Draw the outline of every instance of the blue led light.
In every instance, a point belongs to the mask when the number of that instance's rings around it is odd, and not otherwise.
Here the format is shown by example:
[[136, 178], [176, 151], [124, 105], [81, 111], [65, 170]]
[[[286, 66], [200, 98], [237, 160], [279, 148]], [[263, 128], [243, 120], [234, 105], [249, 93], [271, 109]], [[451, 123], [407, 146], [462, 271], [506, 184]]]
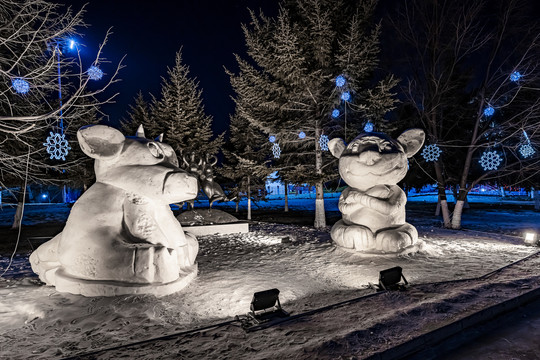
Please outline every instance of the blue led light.
[[373, 122], [372, 124], [369, 120], [365, 125], [364, 128], [364, 132], [372, 132], [374, 131], [374, 127]]
[[493, 115], [495, 110], [494, 109], [492, 106], [489, 106], [484, 109], [484, 115], [487, 116], [491, 116]]
[[29, 92], [30, 87], [28, 82], [20, 78], [16, 78], [12, 80], [12, 86], [15, 91], [20, 94], [25, 94]]
[[346, 81], [345, 77], [341, 75], [339, 75], [338, 77], [337, 75], [335, 82], [337, 87], [343, 87], [345, 85]]
[[42, 194], [42, 198], [45, 199], [47, 198], [47, 194]]
[[334, 109], [332, 112], [332, 117], [335, 118], [339, 117], [340, 113], [341, 112], [337, 109]]
[[274, 143], [276, 139], [275, 136], [271, 135], [270, 137], [269, 135], [269, 141], [272, 143]]
[[302, 131], [301, 131], [298, 136], [299, 136], [300, 139], [304, 139], [306, 136], [306, 134]]
[[74, 49], [76, 42], [72, 39], [70, 40], [69, 41], [69, 49], [72, 50]]
[[516, 71], [512, 72], [510, 76], [510, 80], [514, 82], [517, 82], [522, 76], [519, 71]]
[[345, 101], [349, 101], [350, 99], [350, 94], [347, 90], [345, 93], [344, 91], [341, 95], [341, 99]]
[[91, 66], [87, 71], [88, 75], [91, 80], [100, 80], [103, 76], [103, 71], [96, 66]]

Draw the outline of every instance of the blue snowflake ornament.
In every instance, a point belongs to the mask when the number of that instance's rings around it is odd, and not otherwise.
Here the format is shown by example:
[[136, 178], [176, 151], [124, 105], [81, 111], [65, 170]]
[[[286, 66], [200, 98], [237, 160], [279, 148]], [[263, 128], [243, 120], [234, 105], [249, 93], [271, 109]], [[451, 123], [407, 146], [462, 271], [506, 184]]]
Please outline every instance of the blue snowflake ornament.
[[304, 139], [306, 136], [305, 132], [301, 131], [298, 136], [300, 139]]
[[374, 127], [373, 123], [372, 123], [369, 121], [365, 124], [364, 128], [364, 132], [369, 133], [374, 131]]
[[12, 86], [15, 91], [19, 94], [25, 94], [29, 92], [30, 88], [29, 83], [25, 80], [20, 78], [16, 78], [12, 80]]
[[436, 144], [432, 144], [425, 146], [421, 154], [425, 160], [426, 162], [437, 161], [442, 151]]
[[65, 134], [54, 133], [51, 131], [49, 136], [43, 144], [46, 148], [47, 153], [50, 154], [50, 159], [65, 160], [68, 153], [71, 148], [68, 142], [65, 138]]
[[329, 150], [328, 145], [329, 139], [327, 135], [321, 135], [319, 139], [319, 144], [322, 151], [327, 151]]
[[270, 135], [272, 136], [269, 136], [269, 141], [272, 143], [274, 143], [276, 139], [274, 135]]
[[516, 71], [512, 72], [510, 76], [510, 80], [513, 82], [515, 82], [519, 81], [519, 80], [522, 76], [519, 71]]
[[100, 80], [103, 76], [103, 71], [96, 66], [92, 66], [87, 70], [88, 76], [91, 80]]
[[281, 154], [281, 150], [279, 145], [278, 143], [274, 143], [272, 147], [272, 151], [274, 158], [279, 159]]
[[332, 117], [335, 118], [339, 117], [340, 113], [341, 112], [337, 109], [334, 109], [332, 112]]
[[339, 75], [338, 77], [337, 75], [335, 82], [337, 87], [343, 87], [345, 85], [346, 81], [345, 77], [343, 75]]
[[349, 101], [351, 96], [350, 97], [350, 92], [346, 91], [341, 94], [341, 99], [344, 101]]
[[524, 158], [532, 157], [535, 153], [536, 152], [534, 148], [529, 144], [531, 143], [527, 143], [520, 146], [519, 151], [523, 157]]
[[485, 108], [483, 114], [484, 112], [484, 115], [488, 117], [493, 115], [495, 110], [494, 109], [493, 107], [489, 105], [489, 106]]
[[487, 151], [482, 154], [480, 161], [479, 159], [480, 164], [485, 171], [491, 170], [495, 170], [498, 168], [502, 161], [502, 157], [495, 151]]

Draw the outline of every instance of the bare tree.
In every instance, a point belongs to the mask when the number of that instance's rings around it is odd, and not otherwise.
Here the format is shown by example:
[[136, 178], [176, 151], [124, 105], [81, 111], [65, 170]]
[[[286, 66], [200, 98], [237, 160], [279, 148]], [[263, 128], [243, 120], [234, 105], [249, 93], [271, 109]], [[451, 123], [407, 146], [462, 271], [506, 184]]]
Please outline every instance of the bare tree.
[[[404, 2], [394, 23], [394, 28], [406, 44], [402, 54], [407, 61], [407, 82], [403, 87], [404, 93], [415, 108], [419, 119], [427, 132], [427, 145], [437, 145], [443, 152], [433, 165], [445, 227], [459, 229], [467, 194], [479, 182], [511, 175], [516, 182], [537, 176], [540, 170], [538, 116], [540, 108], [538, 54], [540, 33], [535, 18], [528, 18], [523, 13], [525, 3], [514, 0], [485, 2], [477, 0], [471, 2], [431, 0], [427, 1], [414, 0]], [[450, 213], [445, 193], [446, 185], [458, 185], [459, 191], [454, 212]], [[537, 152], [525, 154], [520, 150], [527, 145]]]

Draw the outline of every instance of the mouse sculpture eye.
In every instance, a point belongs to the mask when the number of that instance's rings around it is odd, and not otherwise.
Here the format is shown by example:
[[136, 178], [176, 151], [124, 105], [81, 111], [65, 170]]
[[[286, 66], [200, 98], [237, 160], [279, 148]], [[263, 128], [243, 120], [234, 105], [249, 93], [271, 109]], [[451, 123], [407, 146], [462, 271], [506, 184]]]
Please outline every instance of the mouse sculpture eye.
[[163, 150], [155, 143], [151, 142], [147, 144], [149, 150], [153, 157], [154, 156], [156, 158], [161, 159], [164, 157]]

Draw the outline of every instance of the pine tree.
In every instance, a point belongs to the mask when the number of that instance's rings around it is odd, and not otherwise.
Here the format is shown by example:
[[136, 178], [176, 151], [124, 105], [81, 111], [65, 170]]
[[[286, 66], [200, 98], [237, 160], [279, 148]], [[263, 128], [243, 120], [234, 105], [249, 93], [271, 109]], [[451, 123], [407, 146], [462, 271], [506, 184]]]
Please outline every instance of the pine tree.
[[140, 90], [135, 98], [135, 104], [129, 106], [129, 110], [127, 115], [127, 119], [122, 119], [121, 124], [121, 129], [125, 136], [134, 136], [139, 126], [142, 125], [146, 129], [152, 128], [151, 111], [150, 107], [148, 103], [144, 98], [144, 96]]
[[[251, 13], [252, 26], [243, 26], [250, 62], [237, 57], [239, 74], [231, 74], [231, 82], [236, 95], [237, 114], [268, 135], [274, 136], [282, 151], [280, 159], [275, 164], [282, 178], [298, 183], [308, 183], [316, 186], [316, 204], [315, 227], [325, 227], [323, 183], [336, 177], [335, 160], [321, 148], [320, 136], [354, 138], [368, 120], [376, 123], [379, 131], [387, 126], [383, 118], [385, 112], [392, 109], [395, 101], [391, 89], [396, 83], [392, 76], [371, 85], [378, 62], [380, 25], [372, 26], [372, 18], [376, 2], [369, 0], [360, 1], [352, 5], [344, 1], [318, 0], [291, 0], [282, 3], [277, 19]], [[343, 86], [336, 86], [335, 80], [340, 74], [346, 81]], [[352, 97], [346, 101], [339, 97], [347, 90]], [[343, 115], [332, 117], [332, 111], [340, 108]]]

